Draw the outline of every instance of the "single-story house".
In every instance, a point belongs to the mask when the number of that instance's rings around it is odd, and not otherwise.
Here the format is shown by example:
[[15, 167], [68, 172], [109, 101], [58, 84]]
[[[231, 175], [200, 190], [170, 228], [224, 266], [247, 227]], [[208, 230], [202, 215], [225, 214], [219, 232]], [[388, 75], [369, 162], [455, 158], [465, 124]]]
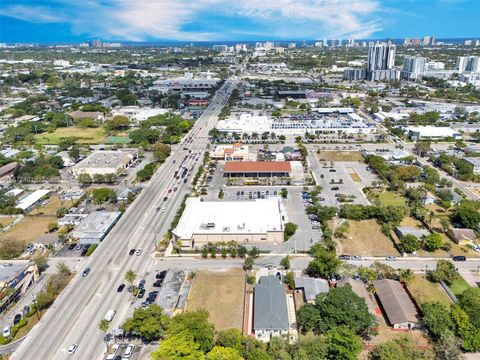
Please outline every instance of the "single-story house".
[[287, 336], [289, 329], [289, 321], [285, 288], [278, 278], [274, 276], [261, 276], [258, 284], [255, 286], [254, 295], [253, 330], [256, 338], [263, 341], [268, 341], [275, 336]]
[[400, 282], [388, 279], [384, 279], [373, 282], [378, 299], [390, 325], [395, 329], [413, 329], [418, 327], [420, 323], [419, 316], [416, 308], [405, 289]]
[[447, 235], [456, 243], [460, 245], [466, 245], [469, 243], [473, 242], [476, 238], [477, 237], [475, 231], [471, 229], [465, 228], [451, 228], [447, 231]]
[[377, 306], [376, 305], [370, 296], [369, 292], [368, 292], [364, 283], [360, 280], [355, 280], [351, 278], [345, 278], [347, 279], [342, 279], [338, 281], [337, 286], [343, 286], [349, 284], [352, 288], [352, 290], [355, 294], [364, 299], [368, 309], [371, 314], [378, 316], [375, 310]]
[[20, 166], [19, 163], [15, 162], [12, 162], [0, 167], [0, 178], [10, 177], [13, 176], [14, 173], [16, 169]]
[[428, 230], [424, 229], [407, 226], [397, 226], [395, 230], [395, 232], [399, 238], [402, 238], [407, 235], [412, 235], [419, 239], [430, 234]]
[[303, 297], [305, 302], [314, 303], [317, 295], [321, 293], [328, 293], [329, 289], [329, 285], [327, 280], [323, 279], [314, 278], [306, 277], [295, 277], [295, 291], [303, 293]]

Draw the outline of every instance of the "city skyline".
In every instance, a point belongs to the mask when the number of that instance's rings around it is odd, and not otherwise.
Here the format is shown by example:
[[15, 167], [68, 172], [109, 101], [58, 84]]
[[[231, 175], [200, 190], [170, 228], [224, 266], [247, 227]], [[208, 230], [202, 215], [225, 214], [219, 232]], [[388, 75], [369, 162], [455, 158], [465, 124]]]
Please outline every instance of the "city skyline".
[[187, 0], [172, 2], [161, 0], [145, 0], [133, 2], [122, 0], [94, 0], [87, 2], [48, 0], [39, 3], [33, 0], [5, 0], [0, 13], [0, 42], [35, 42], [39, 43], [58, 42], [79, 42], [94, 38], [99, 38], [109, 41], [151, 42], [156, 41], [242, 41], [268, 40], [337, 39], [370, 39], [434, 36], [438, 38], [461, 38], [477, 36], [476, 21], [480, 15], [480, 7], [475, 0], [425, 0], [421, 1], [365, 0], [340, 1], [336, 0], [278, 1], [265, 1], [249, 0], [237, 3], [226, 0], [203, 0], [194, 2]]

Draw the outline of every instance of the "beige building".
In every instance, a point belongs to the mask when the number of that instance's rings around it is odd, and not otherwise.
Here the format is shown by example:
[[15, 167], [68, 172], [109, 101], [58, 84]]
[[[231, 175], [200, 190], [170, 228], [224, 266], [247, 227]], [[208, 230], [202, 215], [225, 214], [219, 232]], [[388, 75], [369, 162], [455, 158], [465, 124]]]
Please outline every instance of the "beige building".
[[225, 242], [234, 241], [240, 243], [260, 244], [265, 243], [283, 243], [283, 225], [284, 211], [279, 198], [260, 199], [249, 201], [200, 201], [200, 198], [187, 198], [186, 207], [177, 226], [173, 231], [174, 239], [182, 241], [183, 247], [200, 248], [209, 242]]
[[138, 157], [138, 149], [122, 149], [118, 151], [95, 151], [83, 160], [71, 168], [72, 174], [78, 176], [85, 173], [93, 176], [96, 174], [106, 175], [107, 174], [118, 174], [124, 172]]
[[210, 155], [212, 159], [216, 160], [233, 161], [247, 161], [250, 159], [249, 154], [249, 147], [240, 143], [236, 143], [231, 145], [217, 145], [213, 150]]

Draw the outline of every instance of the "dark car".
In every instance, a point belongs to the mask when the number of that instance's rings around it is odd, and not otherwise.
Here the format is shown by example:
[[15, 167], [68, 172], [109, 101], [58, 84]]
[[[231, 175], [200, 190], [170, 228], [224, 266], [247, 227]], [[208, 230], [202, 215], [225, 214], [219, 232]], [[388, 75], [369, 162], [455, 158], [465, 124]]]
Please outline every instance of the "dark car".
[[76, 244], [74, 243], [72, 244], [70, 244], [68, 248], [68, 250], [73, 250], [75, 248]]
[[22, 315], [20, 314], [16, 314], [14, 318], [13, 324], [15, 325], [19, 323], [22, 318]]
[[162, 282], [162, 280], [158, 280], [153, 283], [153, 287], [161, 287], [162, 285], [163, 280]]
[[160, 273], [156, 274], [156, 278], [159, 279], [164, 279], [166, 275], [167, 271], [165, 270], [161, 271]]
[[149, 293], [149, 297], [154, 297], [158, 296], [159, 291], [152, 291]]
[[167, 201], [168, 199], [168, 197], [164, 197], [163, 200], [163, 201]]
[[134, 255], [134, 254], [136, 250], [137, 249], [131, 249], [129, 252], [130, 257], [132, 255]]
[[160, 207], [157, 207], [156, 210], [156, 212], [159, 212], [160, 211]]
[[328, 171], [332, 172], [336, 172], [336, 170], [335, 169], [331, 169]]
[[457, 256], [453, 256], [452, 259], [454, 261], [466, 261], [466, 257], [461, 255]]
[[22, 312], [23, 316], [25, 316], [30, 312], [30, 308], [27, 304], [26, 307], [25, 305]]
[[331, 190], [334, 191], [338, 191], [339, 189], [339, 187], [335, 186], [336, 187], [332, 187]]
[[125, 284], [121, 284], [117, 289], [118, 294], [119, 293], [122, 292], [125, 287]]
[[145, 279], [141, 279], [143, 280], [140, 280], [138, 287], [139, 289], [143, 289], [145, 285]]
[[87, 268], [83, 271], [82, 276], [83, 277], [87, 277], [91, 270], [90, 268]]
[[350, 256], [348, 255], [343, 254], [339, 256], [339, 259], [342, 260], [350, 260]]
[[186, 177], [183, 181], [183, 183], [187, 183], [188, 179]]
[[142, 298], [143, 298], [145, 293], [145, 289], [143, 288], [139, 290], [137, 297], [141, 299]]

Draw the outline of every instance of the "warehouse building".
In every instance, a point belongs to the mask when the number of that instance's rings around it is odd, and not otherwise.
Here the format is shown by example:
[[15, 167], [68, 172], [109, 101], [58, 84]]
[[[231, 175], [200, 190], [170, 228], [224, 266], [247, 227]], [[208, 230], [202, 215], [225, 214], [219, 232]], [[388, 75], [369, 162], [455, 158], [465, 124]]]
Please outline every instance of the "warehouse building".
[[240, 202], [230, 201], [203, 201], [199, 198], [187, 198], [185, 209], [177, 226], [173, 231], [175, 241], [181, 240], [183, 247], [200, 248], [209, 242], [225, 242], [234, 241], [241, 244], [245, 243], [252, 244], [283, 243], [283, 227], [284, 211], [279, 198], [260, 199]]
[[112, 174], [116, 175], [125, 171], [128, 167], [134, 163], [138, 156], [138, 149], [122, 149], [118, 151], [95, 151], [79, 163], [72, 167], [72, 171], [73, 175], [78, 176], [81, 174], [88, 174], [92, 176], [99, 174], [103, 175]]

